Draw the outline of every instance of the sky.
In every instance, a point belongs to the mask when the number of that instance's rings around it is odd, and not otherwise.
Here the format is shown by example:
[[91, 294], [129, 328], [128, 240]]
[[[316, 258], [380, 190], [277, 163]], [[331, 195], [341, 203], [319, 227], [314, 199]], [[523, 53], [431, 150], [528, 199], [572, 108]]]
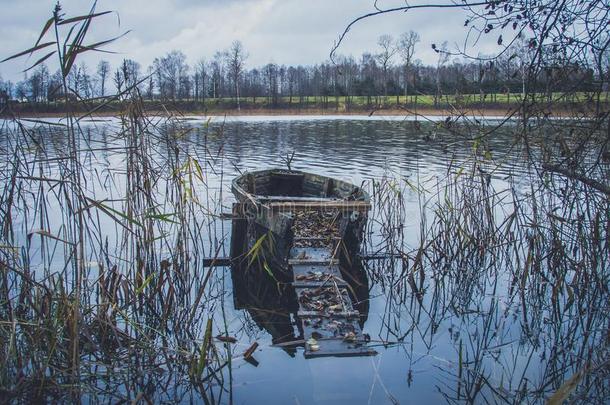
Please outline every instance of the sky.
[[[188, 63], [192, 65], [202, 58], [210, 59], [216, 51], [228, 48], [234, 40], [241, 40], [248, 54], [247, 67], [260, 66], [270, 62], [289, 65], [320, 63], [328, 59], [331, 48], [351, 20], [375, 10], [373, 0], [99, 0], [96, 11], [115, 11], [96, 20], [86, 42], [92, 43], [129, 32], [106, 49], [117, 53], [113, 54], [88, 53], [82, 59], [93, 69], [99, 59], [104, 58], [116, 67], [124, 57], [136, 60], [145, 68], [157, 57], [175, 49], [185, 53]], [[380, 35], [389, 34], [395, 37], [412, 29], [420, 34], [421, 41], [416, 48], [415, 57], [425, 64], [434, 64], [438, 55], [430, 47], [448, 40], [451, 49], [462, 45], [468, 31], [463, 27], [466, 13], [459, 9], [431, 10], [419, 9], [382, 15], [365, 19], [352, 28], [339, 49], [340, 54], [358, 57], [365, 51], [375, 53], [378, 48], [376, 42]], [[0, 0], [0, 59], [29, 48], [34, 44], [45, 22], [51, 15], [56, 0]], [[0, 74], [4, 80], [22, 80], [24, 70], [38, 59], [33, 57], [0, 63]], [[67, 16], [86, 14], [92, 3], [86, 0], [65, 0], [61, 3]], [[495, 40], [489, 38], [470, 49], [474, 54], [497, 52]], [[389, 8], [404, 5], [404, 0], [378, 0], [378, 7]], [[424, 3], [424, 0], [411, 0], [409, 4]], [[441, 4], [450, 0], [438, 0]], [[52, 71], [56, 67], [50, 63]]]

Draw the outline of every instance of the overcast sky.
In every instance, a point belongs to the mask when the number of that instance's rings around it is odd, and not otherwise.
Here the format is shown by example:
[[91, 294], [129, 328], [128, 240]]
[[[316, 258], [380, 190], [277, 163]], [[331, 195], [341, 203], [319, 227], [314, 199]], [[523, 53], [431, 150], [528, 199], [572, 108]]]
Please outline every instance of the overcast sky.
[[[174, 49], [183, 51], [191, 65], [203, 57], [208, 59], [218, 50], [226, 48], [235, 40], [242, 41], [249, 55], [247, 67], [257, 66], [272, 62], [280, 64], [313, 64], [327, 60], [333, 44], [351, 20], [374, 10], [374, 0], [99, 0], [97, 11], [113, 10], [117, 13], [101, 17], [94, 25], [88, 43], [108, 38], [129, 30], [128, 34], [106, 49], [119, 53], [114, 55], [98, 54], [86, 56], [85, 61], [93, 67], [101, 57], [107, 59], [115, 66], [124, 58], [136, 59], [145, 68], [156, 58]], [[383, 15], [367, 19], [356, 25], [349, 33], [338, 53], [358, 57], [365, 51], [375, 52], [377, 37], [386, 33], [398, 37], [402, 32], [413, 30], [420, 34], [421, 40], [416, 49], [416, 57], [426, 64], [435, 63], [436, 55], [431, 49], [431, 44], [448, 40], [450, 45], [462, 45], [466, 32], [463, 24], [466, 17], [462, 9], [428, 10], [423, 9]], [[47, 0], [0, 0], [0, 59], [30, 47], [36, 40], [45, 21], [50, 17], [55, 1]], [[0, 64], [0, 74], [4, 79], [21, 80], [28, 61], [21, 59]], [[91, 3], [85, 0], [66, 0], [61, 2], [66, 13], [70, 16], [86, 13]], [[489, 39], [484, 43], [479, 43], [475, 52], [489, 53], [497, 50], [493, 40]], [[400, 1], [381, 0], [377, 3], [384, 8], [405, 4]], [[411, 6], [424, 0], [410, 0]]]

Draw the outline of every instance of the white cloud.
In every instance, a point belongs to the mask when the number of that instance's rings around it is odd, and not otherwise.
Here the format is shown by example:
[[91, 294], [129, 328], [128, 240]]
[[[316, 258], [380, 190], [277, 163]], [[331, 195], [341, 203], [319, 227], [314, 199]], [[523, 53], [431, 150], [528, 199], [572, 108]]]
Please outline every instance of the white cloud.
[[[115, 36], [127, 30], [132, 32], [107, 48], [119, 53], [115, 55], [88, 54], [83, 59], [92, 66], [102, 57], [108, 59], [115, 65], [123, 58], [135, 59], [145, 67], [155, 58], [175, 49], [183, 51], [191, 64], [203, 57], [210, 58], [216, 51], [228, 47], [233, 40], [242, 40], [249, 54], [248, 65], [257, 66], [272, 61], [285, 64], [310, 64], [327, 60], [333, 43], [351, 20], [373, 10], [373, 0], [306, 0], [203, 0], [99, 0], [98, 10], [115, 10], [120, 17], [120, 27], [116, 15], [104, 16], [92, 26], [91, 42]], [[377, 36], [387, 33], [397, 36], [411, 29], [420, 33], [422, 40], [415, 55], [425, 63], [434, 63], [436, 55], [430, 48], [431, 44], [449, 40], [450, 44], [462, 41], [466, 33], [462, 23], [466, 17], [460, 9], [446, 10], [413, 10], [407, 13], [394, 13], [365, 19], [351, 30], [339, 50], [340, 54], [352, 54], [357, 58], [365, 51], [375, 51]], [[56, 0], [0, 0], [3, 12], [0, 16], [0, 56], [6, 56], [27, 48], [34, 43], [44, 22], [50, 15]], [[0, 72], [5, 79], [19, 80], [23, 75], [19, 72], [28, 65], [21, 60], [0, 65]], [[67, 15], [87, 13], [90, 3], [82, 0], [67, 0], [62, 2]], [[486, 41], [481, 48], [486, 52], [497, 50], [493, 46], [494, 41]], [[380, 2], [385, 8], [405, 3], [401, 1]]]

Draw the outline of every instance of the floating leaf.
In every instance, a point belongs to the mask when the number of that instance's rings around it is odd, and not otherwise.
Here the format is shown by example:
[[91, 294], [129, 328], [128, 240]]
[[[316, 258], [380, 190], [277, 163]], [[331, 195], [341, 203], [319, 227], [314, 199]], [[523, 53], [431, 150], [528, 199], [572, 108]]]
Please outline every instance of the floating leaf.
[[236, 343], [237, 341], [237, 339], [231, 336], [216, 335], [216, 339], [222, 342], [229, 343]]

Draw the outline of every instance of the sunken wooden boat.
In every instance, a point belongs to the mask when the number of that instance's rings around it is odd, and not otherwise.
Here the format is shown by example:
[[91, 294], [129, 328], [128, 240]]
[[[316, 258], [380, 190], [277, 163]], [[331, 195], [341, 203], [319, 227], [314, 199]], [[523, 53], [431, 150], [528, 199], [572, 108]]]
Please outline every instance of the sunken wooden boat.
[[366, 315], [357, 304], [361, 302], [347, 280], [358, 280], [363, 273], [357, 257], [370, 206], [370, 197], [361, 187], [329, 177], [293, 170], [272, 169], [245, 173], [233, 180], [232, 190], [238, 202], [234, 205], [234, 217], [231, 246], [234, 277], [241, 289], [260, 289], [260, 279], [272, 277], [274, 289], [278, 289], [280, 300], [295, 303], [286, 307], [294, 307], [300, 336], [305, 342], [305, 357], [374, 355], [375, 351], [368, 347], [366, 337], [361, 328]]
[[[261, 171], [247, 172], [232, 181], [232, 191], [238, 201], [240, 213], [258, 226], [260, 231], [269, 231], [288, 245], [295, 243], [301, 245], [316, 244], [319, 240], [338, 239], [350, 253], [356, 253], [362, 238], [368, 210], [371, 208], [369, 195], [361, 188], [350, 183], [329, 177], [295, 170], [271, 169]], [[328, 222], [334, 226], [331, 228], [325, 227], [319, 222]]]

